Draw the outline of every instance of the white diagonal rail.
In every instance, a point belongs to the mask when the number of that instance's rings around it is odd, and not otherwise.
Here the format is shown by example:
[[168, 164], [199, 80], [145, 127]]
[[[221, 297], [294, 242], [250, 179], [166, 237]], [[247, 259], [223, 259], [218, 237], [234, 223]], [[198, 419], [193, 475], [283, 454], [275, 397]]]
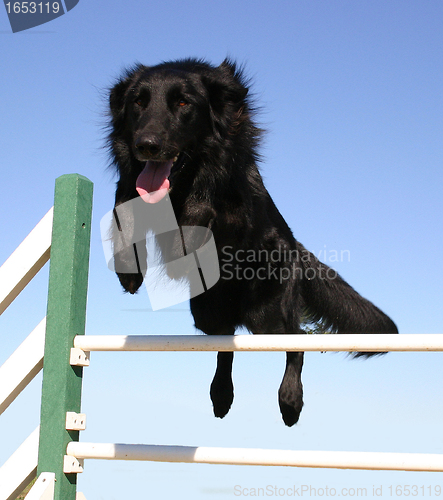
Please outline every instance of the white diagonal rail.
[[[38, 272], [49, 259], [52, 239], [53, 207], [52, 207], [0, 268], [0, 315], [4, 312], [7, 308]], [[45, 329], [46, 322], [45, 317], [40, 323], [0, 368], [0, 414], [2, 414], [6, 409], [41, 370], [43, 365]], [[38, 455], [39, 429], [38, 427], [0, 468], [0, 500], [14, 500], [36, 475]]]
[[0, 416], [5, 410], [12, 403], [23, 390], [34, 378], [40, 371], [43, 367], [46, 319], [45, 317], [25, 340], [0, 368]]
[[17, 497], [36, 475], [38, 458], [39, 428], [38, 426], [23, 443], [0, 468], [0, 500], [15, 500]]
[[55, 477], [55, 473], [41, 473], [37, 480], [29, 492], [26, 496], [25, 500], [54, 500], [54, 488], [56, 479]]
[[0, 268], [0, 313], [1, 315], [49, 259], [52, 234], [53, 208], [51, 208]]

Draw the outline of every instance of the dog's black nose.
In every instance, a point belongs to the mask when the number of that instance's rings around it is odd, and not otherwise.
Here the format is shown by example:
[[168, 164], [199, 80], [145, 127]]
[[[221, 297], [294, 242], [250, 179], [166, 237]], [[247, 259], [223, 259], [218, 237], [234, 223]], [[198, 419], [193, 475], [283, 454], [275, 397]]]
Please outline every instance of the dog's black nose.
[[144, 157], [151, 158], [155, 157], [161, 153], [162, 149], [162, 142], [160, 138], [156, 136], [142, 136], [137, 138], [135, 142], [135, 147], [138, 153]]

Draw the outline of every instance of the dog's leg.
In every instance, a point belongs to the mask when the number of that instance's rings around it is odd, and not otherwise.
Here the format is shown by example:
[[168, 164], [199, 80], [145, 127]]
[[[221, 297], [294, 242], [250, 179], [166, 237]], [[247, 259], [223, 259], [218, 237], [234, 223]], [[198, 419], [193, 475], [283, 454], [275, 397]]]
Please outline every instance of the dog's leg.
[[146, 241], [145, 237], [147, 230], [144, 226], [144, 214], [145, 204], [141, 202], [136, 192], [129, 194], [125, 193], [124, 187], [119, 186], [116, 195], [116, 202], [113, 214], [113, 222], [111, 232], [113, 244], [115, 270], [122, 286], [128, 293], [135, 294], [143, 282], [147, 267], [147, 260]]
[[217, 368], [210, 389], [210, 395], [213, 405], [213, 409], [215, 417], [223, 418], [228, 412], [232, 404], [234, 396], [234, 389], [232, 379], [232, 368], [234, 353], [232, 352], [218, 352], [217, 359]]
[[[283, 421], [287, 426], [291, 426], [298, 422], [303, 405], [303, 391], [301, 377], [304, 352], [286, 352], [286, 366], [284, 375], [278, 393], [278, 397], [280, 409]], [[284, 320], [278, 317], [276, 311], [270, 311], [266, 317], [270, 318], [270, 322], [252, 325], [250, 329], [255, 334], [297, 334], [301, 331], [298, 325], [297, 307], [293, 307], [286, 316]], [[291, 298], [291, 303], [296, 303], [296, 300]]]
[[292, 426], [298, 421], [303, 404], [303, 389], [301, 379], [301, 375], [303, 363], [303, 352], [286, 352], [286, 367], [282, 382], [278, 393], [280, 409], [284, 423], [288, 426]]
[[[287, 426], [291, 426], [298, 422], [303, 405], [303, 390], [301, 378], [304, 352], [286, 352], [286, 366], [283, 378], [278, 393], [278, 400], [283, 421]], [[294, 305], [292, 309], [287, 308], [286, 315], [284, 319], [279, 318], [276, 313], [277, 307], [274, 311], [270, 310], [267, 316], [270, 320], [266, 323], [255, 325], [251, 329], [254, 334], [300, 334], [298, 315], [298, 308]], [[296, 299], [291, 297], [289, 301], [292, 304], [296, 304]]]
[[[203, 294], [191, 298], [190, 304], [195, 323], [195, 327], [202, 331], [208, 335], [234, 335], [235, 331], [235, 327], [225, 322], [228, 314], [223, 307], [223, 303], [219, 304], [216, 302], [220, 300], [217, 295], [213, 295], [217, 285]], [[234, 352], [218, 352], [217, 357], [217, 366], [213, 380], [210, 387], [210, 397], [213, 404], [213, 412], [216, 417], [222, 418], [228, 413], [233, 401], [234, 395], [234, 389], [232, 379], [232, 368]]]

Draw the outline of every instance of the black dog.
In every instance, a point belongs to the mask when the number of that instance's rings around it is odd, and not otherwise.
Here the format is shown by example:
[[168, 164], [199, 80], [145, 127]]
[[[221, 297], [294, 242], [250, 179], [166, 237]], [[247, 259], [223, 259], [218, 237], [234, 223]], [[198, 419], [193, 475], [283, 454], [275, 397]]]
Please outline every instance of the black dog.
[[[252, 108], [245, 79], [234, 63], [226, 59], [218, 68], [200, 60], [188, 59], [147, 67], [139, 64], [128, 71], [111, 90], [109, 148], [113, 162], [119, 174], [116, 192], [116, 206], [142, 195], [145, 201], [159, 208], [167, 192], [179, 226], [201, 226], [212, 231], [221, 265], [219, 281], [205, 292], [191, 299], [190, 305], [196, 327], [209, 335], [233, 335], [237, 327], [243, 326], [254, 333], [303, 333], [300, 324], [302, 314], [311, 321], [319, 322], [332, 333], [398, 333], [395, 324], [383, 312], [361, 296], [337, 274], [297, 242], [264, 186], [257, 165], [261, 130], [254, 124]], [[279, 404], [284, 422], [289, 426], [297, 422], [303, 405], [301, 375], [304, 353], [288, 352], [284, 376], [279, 391]], [[219, 352], [217, 359], [217, 368], [210, 392], [216, 417], [225, 417], [233, 400], [232, 368], [233, 352]], [[142, 283], [146, 269], [146, 247], [138, 245], [133, 248], [118, 248], [116, 258], [119, 265], [119, 279], [125, 290], [135, 294]], [[129, 212], [119, 222], [119, 228], [132, 232], [137, 224], [147, 231], [151, 229]], [[162, 252], [170, 259], [178, 252], [176, 237], [159, 241]], [[368, 356], [375, 353], [354, 353], [355, 356]], [[134, 250], [136, 251], [137, 266], [134, 272]]]

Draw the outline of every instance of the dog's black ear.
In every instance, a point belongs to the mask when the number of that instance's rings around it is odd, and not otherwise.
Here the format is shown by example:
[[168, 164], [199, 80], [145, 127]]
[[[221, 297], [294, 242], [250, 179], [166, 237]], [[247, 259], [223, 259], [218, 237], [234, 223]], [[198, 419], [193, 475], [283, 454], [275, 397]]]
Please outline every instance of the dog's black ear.
[[127, 149], [123, 136], [125, 125], [125, 102], [127, 92], [131, 84], [131, 77], [127, 75], [121, 78], [111, 89], [109, 95], [109, 128], [110, 132], [108, 138], [108, 143], [109, 149], [113, 163], [120, 169], [121, 168], [122, 160], [121, 151]]
[[[120, 172], [124, 169], [129, 173], [132, 168], [132, 162], [136, 160], [131, 158], [130, 148], [130, 144], [128, 144], [125, 132], [126, 123], [126, 105], [131, 89], [136, 82], [139, 74], [144, 71], [145, 67], [139, 64], [125, 71], [124, 73], [109, 91], [109, 102], [108, 115], [109, 119], [108, 126], [109, 134], [107, 140], [108, 148], [112, 164]], [[133, 189], [135, 194], [135, 182]]]
[[248, 92], [248, 86], [243, 75], [243, 72], [241, 68], [238, 68], [236, 63], [227, 58], [221, 63], [218, 69], [222, 74], [228, 83], [230, 92], [232, 97], [238, 102], [244, 100]]
[[130, 78], [126, 78], [118, 81], [111, 90], [109, 98], [109, 104], [112, 116], [115, 119], [119, 117], [122, 113], [124, 109], [124, 105], [126, 93], [128, 88], [130, 84]]
[[115, 120], [121, 117], [124, 112], [126, 96], [138, 73], [145, 69], [144, 65], [138, 64], [127, 70], [112, 88], [110, 91], [109, 100], [109, 104], [112, 117]]
[[208, 92], [209, 100], [212, 108], [215, 113], [220, 114], [224, 112], [227, 105], [236, 110], [242, 107], [245, 103], [245, 99], [248, 93], [248, 89], [243, 79], [242, 71], [238, 69], [236, 64], [228, 59], [225, 59], [219, 67], [215, 68], [210, 72], [203, 76], [202, 80]]

